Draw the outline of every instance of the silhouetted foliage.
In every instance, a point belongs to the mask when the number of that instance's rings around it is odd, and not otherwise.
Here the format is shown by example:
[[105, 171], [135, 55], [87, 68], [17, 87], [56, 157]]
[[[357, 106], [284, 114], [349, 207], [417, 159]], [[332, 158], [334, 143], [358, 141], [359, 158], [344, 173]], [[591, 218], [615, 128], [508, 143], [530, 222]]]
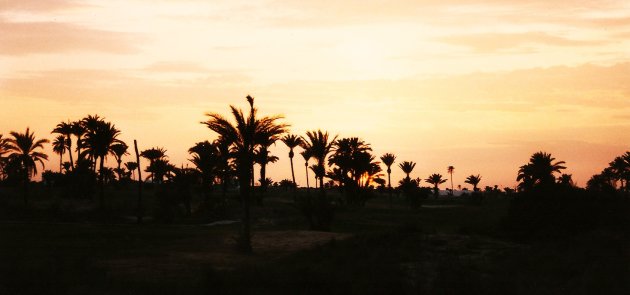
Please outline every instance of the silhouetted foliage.
[[534, 153], [530, 158], [530, 162], [520, 167], [518, 174], [517, 181], [520, 181], [518, 187], [520, 191], [525, 191], [533, 189], [535, 187], [540, 187], [547, 188], [553, 186], [555, 183], [555, 178], [554, 173], [561, 173], [561, 170], [566, 169], [564, 161], [553, 162], [556, 160], [549, 154], [541, 151]]
[[43, 161], [48, 159], [47, 155], [39, 151], [39, 149], [43, 149], [45, 143], [50, 142], [46, 139], [36, 139], [34, 134], [27, 128], [25, 132], [26, 133], [10, 132], [12, 138], [8, 138], [6, 148], [9, 153], [7, 166], [11, 168], [7, 172], [11, 178], [13, 173], [15, 175], [15, 179], [19, 179], [23, 183], [24, 189], [24, 203], [28, 204], [29, 185], [31, 177], [37, 174], [37, 163], [39, 162], [43, 168], [45, 166]]
[[439, 185], [446, 182], [447, 180], [448, 179], [443, 179], [441, 174], [432, 174], [426, 179], [425, 180], [426, 182], [431, 184], [435, 187], [433, 188], [434, 194], [434, 196], [437, 198], [439, 195]]

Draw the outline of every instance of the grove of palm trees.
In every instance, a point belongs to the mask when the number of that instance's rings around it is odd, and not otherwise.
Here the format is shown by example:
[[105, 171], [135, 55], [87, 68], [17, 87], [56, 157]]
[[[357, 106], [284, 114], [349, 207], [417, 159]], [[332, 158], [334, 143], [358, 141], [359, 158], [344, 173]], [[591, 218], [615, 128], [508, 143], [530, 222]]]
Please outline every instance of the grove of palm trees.
[[[630, 151], [613, 159], [602, 172], [593, 176], [584, 188], [576, 186], [570, 174], [563, 173], [569, 164], [544, 151], [536, 152], [513, 172], [517, 187], [499, 188], [481, 174], [459, 175], [453, 165], [425, 176], [416, 172], [424, 164], [397, 156], [396, 151], [376, 155], [371, 144], [359, 137], [340, 137], [332, 130], [309, 130], [300, 135], [291, 130], [290, 119], [280, 115], [260, 116], [259, 107], [265, 105], [248, 94], [245, 109], [232, 105], [226, 110], [211, 110], [200, 124], [207, 127], [206, 140], [190, 144], [187, 163], [172, 163], [165, 148], [120, 140], [125, 131], [97, 114], [51, 126], [50, 134], [35, 134], [27, 128], [0, 136], [0, 278], [0, 294], [150, 294], [154, 293], [247, 294], [495, 294], [555, 294], [586, 293], [623, 294], [630, 290], [630, 254], [628, 250], [630, 223]], [[270, 179], [268, 170], [280, 158], [288, 158], [291, 179]], [[51, 164], [43, 150], [48, 143], [61, 160]], [[406, 175], [401, 179], [392, 179], [393, 168]], [[272, 155], [271, 146], [282, 148], [284, 152]], [[305, 179], [304, 187], [297, 184], [296, 178]], [[465, 188], [456, 190], [455, 183], [463, 183]]]

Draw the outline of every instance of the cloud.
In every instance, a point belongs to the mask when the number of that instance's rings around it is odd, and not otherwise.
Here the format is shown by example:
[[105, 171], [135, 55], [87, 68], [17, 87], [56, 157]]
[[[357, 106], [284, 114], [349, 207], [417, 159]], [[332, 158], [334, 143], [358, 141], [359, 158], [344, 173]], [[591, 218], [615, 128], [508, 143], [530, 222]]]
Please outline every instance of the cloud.
[[0, 18], [0, 54], [5, 55], [22, 55], [42, 53], [60, 53], [83, 51], [93, 51], [120, 54], [125, 54], [134, 53], [138, 51], [135, 43], [144, 40], [141, 36], [134, 34], [92, 29], [68, 23], [46, 22], [10, 22]]
[[16, 1], [8, 0], [0, 1], [0, 12], [7, 11], [20, 11], [43, 12], [47, 12], [68, 9], [73, 8], [84, 7], [84, 4], [80, 4], [76, 1], [60, 0], [22, 0]]
[[198, 63], [190, 62], [180, 62], [174, 61], [176, 62], [160, 62], [154, 63], [144, 68], [143, 70], [151, 72], [160, 72], [181, 73], [193, 73], [208, 72], [209, 70]]
[[524, 33], [488, 33], [461, 35], [457, 35], [442, 37], [436, 39], [442, 42], [453, 45], [468, 47], [479, 53], [494, 53], [499, 51], [524, 49], [528, 49], [528, 47], [537, 45], [552, 46], [574, 47], [579, 46], [592, 46], [605, 44], [609, 42], [604, 40], [577, 40], [556, 36], [541, 32], [528, 32]]

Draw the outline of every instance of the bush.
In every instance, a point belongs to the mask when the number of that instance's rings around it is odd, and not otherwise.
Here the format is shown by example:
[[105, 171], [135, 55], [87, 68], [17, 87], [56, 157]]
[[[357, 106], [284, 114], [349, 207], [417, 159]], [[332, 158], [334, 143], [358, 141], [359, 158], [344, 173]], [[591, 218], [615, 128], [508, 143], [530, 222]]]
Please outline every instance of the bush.
[[335, 206], [332, 201], [332, 199], [326, 195], [320, 195], [312, 196], [310, 193], [305, 196], [303, 194], [296, 199], [296, 206], [308, 220], [310, 230], [325, 231], [330, 231], [331, 229], [335, 213]]
[[595, 193], [576, 188], [562, 187], [555, 187], [547, 190], [537, 189], [517, 194], [510, 204], [508, 215], [504, 221], [504, 227], [512, 234], [519, 238], [555, 238], [559, 236], [567, 236], [582, 232], [586, 232], [599, 229], [614, 230], [625, 230], [629, 228], [630, 222], [630, 200], [624, 197], [600, 193]]

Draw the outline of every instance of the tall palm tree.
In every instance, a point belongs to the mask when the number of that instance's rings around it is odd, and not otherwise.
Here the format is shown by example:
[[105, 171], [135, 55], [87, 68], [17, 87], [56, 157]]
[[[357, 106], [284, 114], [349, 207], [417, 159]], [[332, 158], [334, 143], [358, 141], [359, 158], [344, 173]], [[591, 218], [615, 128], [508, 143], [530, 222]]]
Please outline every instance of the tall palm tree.
[[13, 138], [9, 138], [7, 141], [7, 150], [10, 152], [9, 157], [11, 161], [19, 166], [24, 182], [24, 201], [25, 205], [28, 204], [28, 190], [30, 179], [33, 176], [37, 174], [37, 167], [36, 163], [39, 162], [43, 169], [45, 166], [43, 160], [47, 160], [48, 156], [37, 149], [44, 149], [44, 144], [50, 142], [46, 139], [36, 139], [34, 133], [31, 133], [29, 128], [27, 128], [25, 133], [11, 132], [10, 133]]
[[412, 161], [405, 161], [401, 163], [399, 163], [399, 167], [406, 175], [406, 179], [408, 180], [412, 179], [410, 177], [410, 173], [412, 172], [416, 165], [416, 163]]
[[481, 176], [479, 174], [477, 175], [471, 175], [466, 178], [465, 183], [467, 183], [473, 185], [473, 191], [475, 192], [479, 190], [478, 187], [477, 187], [481, 180]]
[[310, 150], [304, 148], [304, 150], [300, 153], [302, 156], [305, 162], [306, 181], [307, 185], [307, 191], [310, 191], [309, 176], [308, 172], [309, 166], [309, 161], [312, 157]]
[[388, 187], [390, 203], [390, 208], [392, 207], [392, 203], [393, 193], [391, 183], [391, 167], [394, 163], [396, 159], [395, 155], [391, 153], [387, 153], [383, 155], [380, 158], [383, 164], [387, 167], [388, 183]]
[[452, 165], [447, 167], [447, 171], [450, 175], [451, 179], [451, 190], [450, 194], [453, 195], [454, 193], [453, 175], [453, 173], [455, 168]]
[[394, 154], [390, 153], [383, 154], [380, 158], [383, 164], [387, 167], [388, 181], [388, 187], [391, 191], [392, 186], [391, 185], [391, 167], [394, 163], [396, 159], [396, 157]]
[[293, 161], [294, 153], [294, 148], [302, 144], [302, 139], [300, 136], [292, 134], [287, 134], [281, 139], [284, 144], [289, 148], [289, 156], [291, 169], [292, 179], [294, 186], [294, 192], [297, 186], [295, 178]]
[[319, 184], [321, 192], [324, 193], [324, 183], [323, 179], [325, 175], [326, 165], [326, 160], [328, 156], [332, 149], [334, 143], [337, 137], [338, 136], [334, 136], [331, 140], [328, 132], [323, 132], [320, 130], [315, 131], [309, 131], [306, 133], [307, 137], [307, 140], [303, 140], [304, 149], [308, 149], [310, 152], [312, 157], [316, 159], [317, 163], [317, 169], [315, 170], [319, 173], [316, 174], [319, 179]]
[[71, 122], [62, 122], [56, 125], [56, 126], [51, 133], [54, 133], [59, 134], [66, 137], [67, 139], [66, 147], [68, 150], [71, 165], [73, 170], [74, 168], [74, 163], [72, 153], [72, 143], [71, 136], [73, 133], [73, 126]]
[[443, 179], [441, 174], [432, 174], [426, 179], [425, 180], [426, 182], [434, 185], [434, 194], [436, 198], [439, 194], [439, 185], [447, 181], [447, 179]]
[[116, 161], [117, 161], [117, 167], [118, 181], [122, 181], [123, 176], [122, 174], [123, 170], [121, 168], [122, 161], [122, 157], [125, 155], [129, 155], [128, 151], [128, 146], [124, 142], [120, 142], [111, 146], [111, 152], [114, 156]]
[[550, 154], [540, 151], [542, 152], [537, 152], [532, 155], [528, 164], [524, 165], [519, 168], [519, 173], [516, 180], [522, 182], [518, 185], [520, 190], [528, 190], [534, 187], [548, 187], [556, 183], [554, 173], [561, 173], [561, 170], [566, 169], [564, 161], [553, 162], [556, 160]]
[[252, 251], [251, 243], [250, 196], [250, 184], [252, 177], [252, 170], [254, 162], [254, 152], [259, 145], [262, 135], [269, 134], [269, 131], [275, 129], [284, 129], [289, 126], [278, 122], [283, 116], [274, 116], [257, 118], [257, 110], [254, 106], [254, 98], [248, 95], [246, 98], [250, 106], [249, 114], [245, 115], [242, 110], [238, 109], [234, 106], [230, 106], [231, 112], [234, 119], [234, 123], [217, 113], [210, 113], [206, 114], [209, 118], [207, 121], [203, 122], [208, 128], [216, 133], [224, 140], [228, 143], [232, 151], [232, 155], [235, 159], [236, 169], [240, 186], [240, 192], [243, 209], [243, 216], [239, 246], [242, 251], [248, 252]]
[[86, 129], [88, 130], [83, 140], [83, 146], [86, 152], [93, 157], [95, 162], [100, 158], [99, 169], [99, 173], [100, 193], [99, 197], [101, 208], [103, 205], [104, 196], [105, 174], [104, 163], [108, 154], [113, 154], [113, 146], [124, 143], [116, 137], [120, 136], [120, 131], [112, 123], [101, 120], [93, 126]]
[[59, 173], [62, 173], [63, 160], [63, 156], [65, 153], [67, 146], [67, 140], [65, 136], [63, 135], [58, 135], [52, 143], [53, 151], [54, 152], [59, 155], [60, 160], [59, 161]]

